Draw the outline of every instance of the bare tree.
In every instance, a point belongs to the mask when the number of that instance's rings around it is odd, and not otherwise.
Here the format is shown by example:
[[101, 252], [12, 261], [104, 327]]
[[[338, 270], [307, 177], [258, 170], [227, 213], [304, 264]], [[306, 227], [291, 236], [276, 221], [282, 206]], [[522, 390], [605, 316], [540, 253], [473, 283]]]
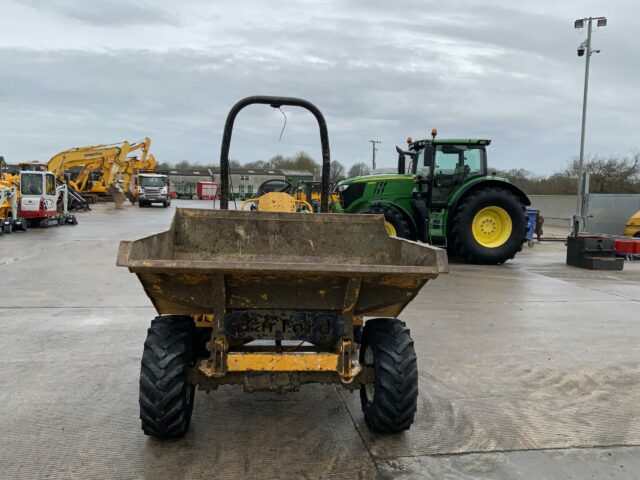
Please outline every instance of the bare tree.
[[348, 178], [352, 178], [371, 174], [371, 170], [367, 164], [363, 162], [361, 162], [353, 165], [349, 170], [348, 174]]
[[334, 184], [344, 179], [345, 177], [345, 168], [338, 160], [332, 160], [330, 166], [330, 183]]
[[176, 164], [174, 168], [179, 172], [186, 172], [194, 170], [197, 170], [205, 168], [201, 164], [197, 163], [192, 164], [188, 161], [186, 160], [182, 160]]
[[[595, 193], [640, 193], [640, 152], [625, 156], [613, 156], [607, 157], [593, 156], [587, 159], [584, 164], [584, 170], [590, 173], [590, 192]], [[578, 160], [574, 159], [564, 171], [554, 173], [548, 176], [537, 176], [525, 169], [514, 169], [497, 173], [520, 187], [526, 194], [546, 194], [575, 195], [577, 191], [577, 182], [579, 166]]]
[[274, 168], [269, 161], [259, 160], [251, 162], [249, 162], [244, 164], [244, 168], [259, 169], [267, 169]]
[[[584, 164], [585, 171], [590, 173], [590, 191], [593, 193], [640, 193], [640, 151], [630, 156], [617, 156], [601, 157], [597, 155], [587, 159]], [[567, 170], [567, 174], [577, 178], [579, 169], [579, 162], [575, 158]]]

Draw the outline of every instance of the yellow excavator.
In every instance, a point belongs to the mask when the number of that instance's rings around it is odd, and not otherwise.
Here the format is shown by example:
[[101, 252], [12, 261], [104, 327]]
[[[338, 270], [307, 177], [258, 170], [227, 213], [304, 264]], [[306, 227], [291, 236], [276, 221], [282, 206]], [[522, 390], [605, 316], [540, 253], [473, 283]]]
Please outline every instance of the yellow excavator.
[[[92, 181], [91, 177], [93, 172], [101, 168], [103, 163], [102, 159], [85, 164], [80, 171], [72, 174], [70, 176], [69, 184], [73, 186], [78, 192], [84, 192], [86, 197], [90, 197], [92, 196], [88, 193], [92, 186]], [[96, 198], [89, 198], [91, 203], [95, 203]], [[64, 174], [67, 175], [68, 171], [67, 169]]]
[[[124, 194], [117, 188], [115, 181], [116, 175], [126, 167], [126, 159], [131, 147], [128, 141], [107, 145], [99, 145], [73, 148], [54, 155], [47, 164], [47, 169], [54, 174], [56, 178], [64, 182], [66, 171], [74, 167], [83, 167], [81, 178], [76, 177], [75, 184], [71, 184], [81, 195], [89, 200], [97, 200], [97, 196], [105, 196], [110, 194], [114, 200], [117, 208], [121, 206], [125, 198]], [[89, 182], [90, 175], [94, 168], [102, 170], [101, 178], [93, 182]]]
[[[111, 196], [119, 209], [127, 196], [134, 204], [137, 197], [137, 177], [141, 171], [154, 170], [156, 163], [154, 156], [149, 154], [150, 139], [146, 137], [142, 141], [130, 144], [126, 141], [120, 143], [82, 147], [78, 147], [61, 152], [54, 156], [48, 163], [48, 169], [55, 174], [58, 179], [65, 181], [65, 172], [74, 167], [82, 167], [80, 171], [69, 184], [91, 203], [95, 203], [99, 198]], [[141, 150], [140, 158], [134, 157], [127, 157], [130, 153]]]
[[5, 172], [6, 163], [5, 165], [4, 157], [0, 156], [0, 234], [7, 233], [11, 233], [15, 230], [22, 230], [26, 231], [26, 222], [20, 217], [18, 208], [20, 195], [19, 188], [19, 176], [10, 174]]
[[[151, 140], [146, 136], [144, 141], [123, 145], [127, 142], [123, 142], [120, 152], [106, 152], [108, 155], [86, 164], [77, 174], [70, 183], [86, 198], [93, 203], [99, 198], [110, 194], [118, 196], [119, 204], [124, 200], [120, 194], [124, 194], [132, 203], [136, 202], [138, 194], [138, 176], [140, 172], [153, 171], [156, 165], [155, 157], [149, 151]], [[140, 159], [136, 156], [126, 157], [124, 152], [130, 154], [139, 150], [141, 151]]]
[[156, 165], [156, 161], [154, 155], [148, 153], [151, 141], [147, 136], [144, 141], [131, 145], [130, 152], [141, 150], [140, 158], [133, 156], [128, 158], [121, 179], [123, 192], [132, 203], [136, 203], [139, 193], [138, 177], [142, 172], [154, 172]]

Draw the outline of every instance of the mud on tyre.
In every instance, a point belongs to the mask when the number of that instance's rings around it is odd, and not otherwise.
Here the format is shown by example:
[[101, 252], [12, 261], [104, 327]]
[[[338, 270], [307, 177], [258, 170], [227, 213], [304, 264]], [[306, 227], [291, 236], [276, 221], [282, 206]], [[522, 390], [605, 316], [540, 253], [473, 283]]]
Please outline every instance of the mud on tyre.
[[360, 363], [365, 366], [373, 367], [375, 374], [375, 383], [362, 386], [360, 391], [361, 403], [365, 420], [369, 428], [376, 432], [393, 433], [409, 429], [414, 420], [417, 405], [418, 389], [418, 379], [417, 362], [414, 343], [404, 322], [394, 319], [379, 318], [367, 321], [362, 332], [362, 342], [360, 348]]
[[188, 316], [179, 316], [167, 315], [156, 317], [152, 322], [145, 342], [141, 364], [139, 397], [141, 425], [145, 434], [159, 438], [174, 438], [183, 436], [188, 430], [194, 405], [195, 385], [189, 383], [189, 371], [195, 360], [193, 349], [195, 334], [194, 320]]

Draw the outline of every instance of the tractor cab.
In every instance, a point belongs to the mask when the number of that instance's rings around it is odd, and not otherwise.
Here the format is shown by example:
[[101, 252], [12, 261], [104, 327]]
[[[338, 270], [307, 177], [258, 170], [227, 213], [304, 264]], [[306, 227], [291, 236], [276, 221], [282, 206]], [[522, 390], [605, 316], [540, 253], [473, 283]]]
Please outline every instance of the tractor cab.
[[396, 147], [399, 156], [398, 165], [398, 174], [405, 174], [406, 157], [410, 158], [409, 167], [409, 172], [414, 175], [417, 189], [422, 195], [429, 205], [446, 205], [452, 194], [473, 177], [487, 176], [487, 165], [486, 146], [490, 145], [490, 140], [482, 139], [456, 139], [436, 140], [434, 132], [431, 140], [423, 140], [414, 142], [409, 138], [409, 152]]

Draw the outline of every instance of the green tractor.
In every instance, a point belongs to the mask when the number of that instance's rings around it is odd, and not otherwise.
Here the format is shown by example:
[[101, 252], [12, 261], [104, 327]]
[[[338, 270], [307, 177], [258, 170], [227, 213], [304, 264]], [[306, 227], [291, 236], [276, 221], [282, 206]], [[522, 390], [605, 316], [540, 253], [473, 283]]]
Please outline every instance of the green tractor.
[[447, 248], [452, 256], [458, 256], [471, 263], [482, 264], [500, 264], [512, 258], [521, 250], [527, 230], [526, 206], [531, 202], [523, 191], [506, 180], [487, 171], [486, 149], [491, 140], [477, 139], [436, 139], [437, 132], [434, 128], [431, 139], [414, 141], [409, 137], [407, 152], [396, 146], [399, 155], [397, 173], [368, 175], [344, 180], [336, 186], [340, 202], [333, 202], [333, 212], [341, 213], [383, 214], [385, 218], [387, 229], [391, 235]]

